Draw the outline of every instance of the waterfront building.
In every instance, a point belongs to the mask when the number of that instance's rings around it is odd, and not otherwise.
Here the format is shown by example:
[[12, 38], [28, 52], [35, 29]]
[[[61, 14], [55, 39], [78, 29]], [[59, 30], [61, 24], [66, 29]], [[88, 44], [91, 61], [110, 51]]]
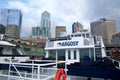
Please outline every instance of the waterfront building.
[[[21, 10], [18, 9], [2, 9], [0, 10], [0, 24], [4, 25], [4, 26], [8, 26], [8, 25], [16, 25], [14, 27], [17, 27], [17, 30], [19, 30], [19, 31], [16, 31], [16, 32], [19, 32], [19, 34], [17, 34], [18, 35], [17, 38], [20, 38], [21, 23], [22, 24], [22, 13]], [[8, 32], [5, 32], [5, 33], [8, 33]], [[11, 30], [10, 30], [11, 31]], [[11, 32], [12, 33], [12, 32]], [[15, 37], [15, 36], [14, 37]]]
[[5, 30], [5, 34], [8, 36], [16, 38], [17, 38], [21, 37], [19, 36], [20, 32], [18, 31], [20, 31], [20, 27], [19, 27], [16, 25], [10, 24], [12, 25], [7, 25]]
[[99, 20], [98, 20], [90, 23], [91, 31], [93, 35], [102, 36], [103, 38], [104, 43], [107, 45], [107, 44], [111, 44], [112, 35], [116, 34], [117, 33], [116, 30], [116, 21], [114, 20], [108, 20], [104, 18]]
[[50, 19], [50, 13], [46, 11], [44, 11], [41, 15], [41, 26], [42, 32], [41, 37], [45, 38], [49, 38], [51, 34], [50, 31], [51, 24]]
[[56, 33], [56, 37], [61, 37], [66, 35], [66, 26], [56, 26], [56, 31], [55, 29]]
[[83, 31], [83, 25], [82, 24], [78, 22], [74, 22], [72, 25], [72, 33], [80, 32]]

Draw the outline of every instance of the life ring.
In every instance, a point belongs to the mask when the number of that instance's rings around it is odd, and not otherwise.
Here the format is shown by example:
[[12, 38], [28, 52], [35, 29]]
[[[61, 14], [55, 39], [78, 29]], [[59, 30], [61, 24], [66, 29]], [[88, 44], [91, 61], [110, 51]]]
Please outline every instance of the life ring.
[[61, 76], [62, 78], [62, 80], [66, 80], [66, 73], [64, 69], [59, 69], [56, 73], [55, 80], [60, 80]]

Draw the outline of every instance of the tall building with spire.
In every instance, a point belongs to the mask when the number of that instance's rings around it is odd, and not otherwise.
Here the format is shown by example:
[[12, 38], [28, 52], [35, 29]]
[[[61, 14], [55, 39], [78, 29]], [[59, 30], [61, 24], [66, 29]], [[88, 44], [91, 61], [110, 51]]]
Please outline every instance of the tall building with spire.
[[51, 36], [50, 29], [51, 25], [50, 18], [50, 13], [46, 11], [44, 11], [41, 15], [41, 26], [42, 32], [41, 37], [44, 38], [49, 38]]

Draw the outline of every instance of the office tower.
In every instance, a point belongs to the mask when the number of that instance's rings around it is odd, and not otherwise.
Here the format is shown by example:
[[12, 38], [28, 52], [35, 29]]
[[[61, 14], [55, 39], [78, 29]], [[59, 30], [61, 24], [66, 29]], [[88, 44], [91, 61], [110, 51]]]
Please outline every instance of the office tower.
[[17, 25], [10, 24], [12, 25], [8, 24], [10, 25], [7, 25], [5, 30], [6, 34], [7, 35], [11, 37], [18, 38], [19, 38], [19, 32], [20, 34], [19, 30], [20, 32], [19, 28], [20, 29]]
[[56, 31], [55, 29], [56, 33], [56, 37], [59, 37], [67, 35], [66, 34], [66, 27], [64, 26], [56, 26]]
[[51, 24], [50, 21], [50, 14], [46, 11], [44, 11], [41, 15], [41, 24], [42, 32], [41, 37], [45, 38], [49, 38], [51, 34], [50, 31]]
[[93, 22], [92, 21], [90, 25], [92, 34], [95, 35], [99, 35], [97, 36], [101, 35], [100, 36], [102, 35], [104, 43], [104, 44], [108, 45], [106, 44], [111, 44], [112, 35], [116, 34], [117, 33], [116, 30], [116, 21], [114, 20], [108, 20], [104, 18]]
[[[20, 28], [16, 30], [20, 30], [16, 32], [19, 32], [18, 35], [19, 38], [20, 36], [20, 32], [22, 20], [22, 15], [21, 10], [13, 9], [1, 9], [0, 12], [0, 16], [1, 20], [0, 18], [0, 24], [3, 24], [4, 26], [11, 25], [17, 25], [13, 27], [17, 27]], [[7, 33], [9, 32], [4, 32]], [[6, 29], [6, 31], [7, 31], [7, 30]], [[11, 33], [12, 33], [12, 32], [11, 31]], [[9, 34], [8, 35], [9, 37]], [[15, 36], [14, 35], [14, 37], [15, 37]]]
[[35, 38], [40, 38], [41, 33], [42, 35], [42, 31], [41, 27], [37, 26], [39, 27], [32, 27], [32, 37]]
[[1, 24], [0, 25], [0, 34], [5, 34], [5, 26]]
[[118, 33], [113, 35], [111, 41], [112, 44], [115, 45], [120, 45], [120, 32]]
[[72, 26], [72, 33], [80, 32], [83, 31], [83, 25], [82, 24], [78, 22], [74, 22]]
[[13, 24], [18, 26], [21, 27], [22, 17], [22, 15], [21, 10], [13, 9], [1, 9], [0, 14], [1, 16], [0, 23], [6, 26], [6, 25]]

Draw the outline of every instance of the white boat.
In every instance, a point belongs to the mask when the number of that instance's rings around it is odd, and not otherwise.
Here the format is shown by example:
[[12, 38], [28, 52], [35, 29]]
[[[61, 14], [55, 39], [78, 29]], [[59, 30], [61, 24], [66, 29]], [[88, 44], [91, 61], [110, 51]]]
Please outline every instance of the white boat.
[[60, 61], [56, 64], [55, 60], [32, 60], [24, 54], [24, 52], [22, 48], [22, 46], [19, 46], [6, 41], [3, 41], [3, 36], [1, 36], [0, 47], [0, 79], [3, 80], [48, 80], [53, 79], [55, 74], [57, 70], [57, 67], [56, 67], [58, 63], [65, 63], [64, 61]]
[[55, 58], [60, 59], [60, 57], [64, 57], [65, 61], [67, 61], [67, 65], [68, 64], [75, 62], [80, 62], [83, 58], [86, 55], [90, 57], [90, 58], [94, 60], [102, 58], [107, 56], [106, 53], [104, 44], [101, 36], [92, 36], [90, 32], [88, 30], [87, 32], [83, 32], [73, 33], [68, 35], [64, 37], [52, 38], [48, 39], [47, 43], [46, 44], [45, 51], [46, 49], [46, 55], [47, 53], [46, 57], [47, 57], [51, 56]]
[[[108, 55], [107, 57], [105, 46], [103, 42], [102, 36], [98, 36], [92, 35], [90, 31], [85, 31], [83, 32], [73, 33], [63, 37], [51, 38], [49, 38], [46, 44], [45, 51], [46, 49], [46, 58], [51, 57], [51, 59], [53, 59], [57, 61], [62, 60], [66, 62], [67, 68], [67, 76], [69, 76], [69, 80], [77, 79], [77, 78], [82, 76], [83, 77], [88, 77], [88, 80], [90, 80], [92, 78], [98, 78], [103, 79], [101, 80], [108, 79], [113, 80], [120, 79], [119, 74], [120, 76], [120, 61], [116, 61], [112, 59], [108, 58]], [[59, 65], [58, 68], [66, 68], [66, 66], [62, 67], [64, 66]], [[116, 65], [117, 63], [117, 67]], [[104, 76], [103, 74], [104, 72]], [[111, 75], [112, 74], [114, 75]]]
[[16, 45], [11, 43], [7, 41], [3, 41], [3, 36], [1, 36], [0, 47], [0, 61], [2, 62], [6, 62], [10, 60], [11, 59], [13, 59], [19, 62], [24, 61], [30, 57], [26, 57], [22, 47], [21, 45]]

